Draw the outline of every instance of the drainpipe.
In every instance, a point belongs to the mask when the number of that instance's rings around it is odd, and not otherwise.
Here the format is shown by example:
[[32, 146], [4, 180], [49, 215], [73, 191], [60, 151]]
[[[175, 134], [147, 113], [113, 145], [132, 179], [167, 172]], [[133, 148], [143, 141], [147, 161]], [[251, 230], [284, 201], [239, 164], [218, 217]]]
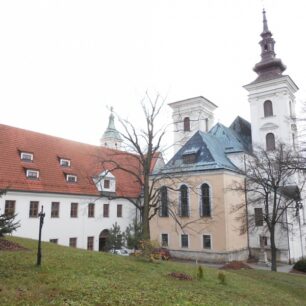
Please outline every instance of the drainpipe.
[[[247, 246], [249, 253], [249, 259], [251, 254], [250, 249], [249, 232], [249, 228], [248, 213], [248, 202], [247, 193], [246, 182], [246, 178], [244, 178], [244, 189], [245, 201], [246, 213], [246, 217], [247, 233]], [[246, 164], [245, 153], [244, 155], [244, 170], [246, 174]]]
[[301, 227], [300, 212], [298, 212], [299, 229], [300, 233], [300, 241], [301, 249], [302, 259], [304, 259], [304, 253], [303, 249], [304, 249], [303, 245], [302, 232]]
[[288, 248], [288, 253], [289, 259], [288, 263], [291, 264], [291, 260], [290, 247], [289, 231], [288, 217], [287, 212], [287, 208], [286, 211], [286, 218], [287, 228], [287, 232]]

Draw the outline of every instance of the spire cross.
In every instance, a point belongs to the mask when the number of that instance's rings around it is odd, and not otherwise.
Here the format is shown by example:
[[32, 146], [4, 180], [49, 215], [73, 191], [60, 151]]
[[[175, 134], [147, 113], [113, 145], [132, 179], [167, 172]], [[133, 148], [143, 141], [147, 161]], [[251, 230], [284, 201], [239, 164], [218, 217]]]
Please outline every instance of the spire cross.
[[266, 13], [265, 9], [263, 9], [263, 33], [265, 33], [269, 32], [268, 26], [267, 22]]

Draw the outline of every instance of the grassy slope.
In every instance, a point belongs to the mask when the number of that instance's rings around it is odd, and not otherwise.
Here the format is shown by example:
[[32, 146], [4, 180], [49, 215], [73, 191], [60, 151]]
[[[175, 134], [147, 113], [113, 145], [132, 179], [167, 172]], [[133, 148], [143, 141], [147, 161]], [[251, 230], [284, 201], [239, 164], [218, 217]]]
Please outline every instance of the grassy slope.
[[167, 274], [174, 271], [188, 273], [195, 277], [196, 269], [194, 265], [170, 262], [150, 263], [133, 258], [72, 249], [47, 243], [43, 243], [43, 259], [41, 268], [35, 267], [36, 257], [36, 241], [14, 238], [9, 238], [30, 249], [29, 251], [15, 252], [0, 252], [0, 305], [44, 305], [48, 304], [63, 305], [306, 305], [306, 276], [250, 270], [246, 271], [225, 271], [227, 282], [226, 286], [219, 284], [217, 277], [219, 270], [204, 267], [204, 278], [200, 281], [182, 281], [170, 278]]

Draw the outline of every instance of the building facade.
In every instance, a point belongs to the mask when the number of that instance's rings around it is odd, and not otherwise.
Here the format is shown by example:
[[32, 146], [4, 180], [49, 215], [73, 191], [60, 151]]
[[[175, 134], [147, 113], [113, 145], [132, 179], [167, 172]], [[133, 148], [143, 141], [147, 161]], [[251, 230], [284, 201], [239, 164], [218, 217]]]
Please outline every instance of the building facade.
[[[275, 42], [269, 29], [265, 11], [263, 11], [263, 29], [260, 42], [261, 52], [261, 59], [255, 66], [253, 70], [257, 73], [257, 78], [252, 82], [244, 87], [249, 93], [249, 99], [252, 129], [253, 150], [255, 151], [261, 148], [267, 151], [273, 151], [279, 142], [294, 150], [299, 150], [296, 119], [296, 101], [295, 94], [298, 88], [290, 76], [282, 73], [287, 69], [280, 58], [276, 58], [275, 47], [274, 49]], [[288, 208], [286, 215], [288, 225], [286, 229], [278, 225], [276, 235], [276, 243], [278, 251], [277, 255], [279, 261], [294, 261], [302, 257], [306, 254], [306, 222], [305, 205], [295, 216]], [[259, 256], [262, 242], [269, 255], [269, 232], [262, 226], [258, 226], [258, 228], [250, 234], [250, 245], [251, 251], [254, 255]], [[289, 178], [288, 183], [290, 187], [303, 185], [303, 179], [297, 174]], [[305, 191], [301, 190], [301, 199], [305, 198]], [[263, 208], [258, 207], [254, 209], [259, 210]], [[254, 211], [249, 211], [250, 214], [254, 214]]]
[[[263, 11], [263, 30], [261, 34], [261, 61], [255, 65], [254, 70], [258, 76], [254, 81], [244, 87], [249, 93], [251, 124], [239, 117], [227, 128], [219, 123], [212, 127], [215, 104], [202, 97], [170, 103], [173, 113], [175, 156], [165, 165], [164, 172], [168, 176], [159, 187], [161, 191], [161, 213], [152, 222], [153, 238], [169, 248], [175, 256], [206, 261], [227, 261], [235, 259], [246, 259], [249, 255], [259, 258], [264, 251], [270, 258], [270, 241], [269, 232], [262, 222], [257, 222], [254, 229], [248, 231], [247, 236], [238, 231], [245, 225], [245, 220], [237, 218], [236, 206], [244, 207], [247, 216], [256, 216], [259, 211], [263, 209], [259, 203], [257, 208], [249, 205], [251, 194], [245, 192], [243, 197], [232, 188], [235, 182], [243, 182], [244, 178], [239, 175], [240, 169], [244, 169], [246, 159], [252, 158], [252, 152], [262, 149], [269, 151], [276, 149], [278, 143], [283, 143], [294, 150], [298, 148], [298, 141], [295, 114], [296, 101], [295, 94], [298, 88], [289, 75], [282, 75], [286, 68], [280, 59], [276, 58], [274, 47], [275, 42], [269, 29], [265, 11]], [[277, 225], [276, 239], [277, 260], [285, 262], [298, 260], [306, 254], [306, 212], [305, 206], [295, 215], [288, 211], [284, 216], [289, 228], [285, 229]], [[298, 175], [290, 176], [289, 189], [303, 184]], [[306, 197], [303, 190], [301, 198]], [[181, 213], [184, 206], [184, 214]], [[206, 214], [201, 213], [206, 210]]]
[[240, 207], [243, 206], [245, 211], [245, 195], [232, 190], [234, 182], [241, 185], [245, 178], [238, 173], [238, 169], [234, 164], [241, 154], [247, 154], [250, 145], [251, 135], [250, 124], [238, 116], [229, 129], [218, 122], [208, 133], [197, 131], [182, 147], [166, 165], [158, 175], [160, 176], [159, 185], [161, 206], [159, 213], [151, 222], [151, 231], [152, 239], [159, 241], [161, 245], [169, 248], [173, 256], [180, 258], [214, 262], [221, 262], [247, 259], [249, 254], [247, 232], [241, 233]]
[[138, 166], [137, 159], [128, 153], [103, 147], [89, 145], [8, 126], [0, 124], [0, 139], [3, 144], [0, 154], [0, 190], [5, 191], [0, 200], [0, 213], [17, 214], [16, 220], [20, 220], [20, 226], [13, 235], [35, 239], [38, 239], [39, 222], [38, 213], [43, 211], [45, 215], [42, 236], [42, 241], [49, 241], [63, 245], [95, 250], [104, 250], [108, 231], [116, 222], [123, 232], [129, 224], [131, 224], [137, 216], [136, 207], [128, 200], [137, 198], [140, 193], [140, 187], [135, 183], [131, 185], [132, 177], [127, 172], [116, 170], [111, 160], [125, 168]]

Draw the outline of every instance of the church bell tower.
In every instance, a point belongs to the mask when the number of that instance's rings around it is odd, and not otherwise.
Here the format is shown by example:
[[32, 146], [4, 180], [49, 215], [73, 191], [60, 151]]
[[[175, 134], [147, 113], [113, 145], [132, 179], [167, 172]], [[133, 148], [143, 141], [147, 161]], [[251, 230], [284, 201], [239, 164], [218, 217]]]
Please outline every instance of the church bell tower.
[[259, 42], [261, 50], [261, 60], [257, 63], [253, 69], [258, 75], [254, 81], [244, 87], [249, 93], [248, 99], [250, 104], [253, 149], [260, 147], [267, 150], [273, 150], [278, 142], [284, 143], [296, 147], [297, 130], [295, 120], [295, 93], [299, 89], [289, 75], [282, 74], [286, 68], [281, 59], [276, 58], [275, 48], [275, 42], [269, 29], [265, 10], [263, 10], [263, 30], [261, 34], [261, 41]]

